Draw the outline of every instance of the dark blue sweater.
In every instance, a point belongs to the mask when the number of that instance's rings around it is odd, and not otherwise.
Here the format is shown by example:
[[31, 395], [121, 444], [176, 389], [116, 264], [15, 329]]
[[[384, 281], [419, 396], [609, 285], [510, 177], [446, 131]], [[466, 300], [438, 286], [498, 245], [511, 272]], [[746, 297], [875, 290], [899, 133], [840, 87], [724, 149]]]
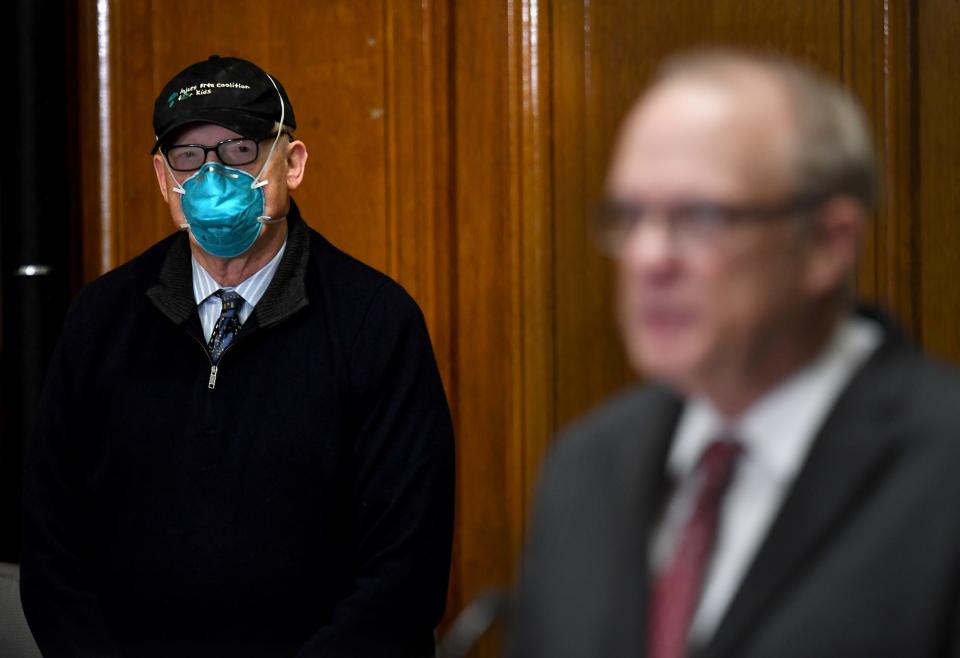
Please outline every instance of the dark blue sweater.
[[74, 300], [49, 372], [37, 432], [27, 455], [22, 595], [28, 620], [46, 656], [268, 657], [307, 656], [367, 658], [432, 655], [432, 632], [445, 606], [452, 533], [454, 463], [451, 420], [423, 318], [415, 302], [392, 280], [344, 254], [303, 223], [294, 204], [290, 211], [287, 249], [271, 285], [220, 361], [214, 389], [209, 387], [211, 370], [193, 297], [187, 235], [178, 233], [86, 287]]

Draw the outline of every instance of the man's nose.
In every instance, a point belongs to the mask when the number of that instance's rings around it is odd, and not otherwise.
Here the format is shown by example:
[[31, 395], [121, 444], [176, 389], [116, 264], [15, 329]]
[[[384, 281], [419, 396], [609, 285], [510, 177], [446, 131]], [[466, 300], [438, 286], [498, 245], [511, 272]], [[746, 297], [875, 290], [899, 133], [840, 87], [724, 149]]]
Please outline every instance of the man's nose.
[[668, 218], [658, 212], [645, 217], [633, 227], [627, 236], [620, 255], [621, 266], [631, 270], [641, 271], [647, 273], [655, 273], [674, 267], [678, 260], [677, 240]]

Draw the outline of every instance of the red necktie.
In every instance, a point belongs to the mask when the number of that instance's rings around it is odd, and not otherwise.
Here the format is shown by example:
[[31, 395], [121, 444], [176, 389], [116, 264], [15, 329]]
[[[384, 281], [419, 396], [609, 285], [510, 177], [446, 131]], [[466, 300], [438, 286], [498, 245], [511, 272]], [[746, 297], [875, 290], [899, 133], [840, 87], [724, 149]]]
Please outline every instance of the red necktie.
[[671, 560], [656, 581], [651, 596], [648, 620], [648, 658], [681, 658], [686, 654], [687, 636], [699, 598], [715, 535], [720, 504], [731, 478], [736, 459], [741, 450], [740, 444], [727, 440], [713, 442], [704, 452], [698, 466], [702, 481], [693, 512], [684, 527]]

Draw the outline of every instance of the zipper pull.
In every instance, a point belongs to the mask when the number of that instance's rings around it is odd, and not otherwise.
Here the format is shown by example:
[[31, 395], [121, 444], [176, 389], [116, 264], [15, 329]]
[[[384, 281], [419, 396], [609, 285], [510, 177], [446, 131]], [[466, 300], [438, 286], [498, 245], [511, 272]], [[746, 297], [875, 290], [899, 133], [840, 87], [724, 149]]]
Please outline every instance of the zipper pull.
[[217, 364], [211, 366], [210, 374], [208, 382], [208, 389], [212, 390], [215, 388], [217, 376], [218, 368]]

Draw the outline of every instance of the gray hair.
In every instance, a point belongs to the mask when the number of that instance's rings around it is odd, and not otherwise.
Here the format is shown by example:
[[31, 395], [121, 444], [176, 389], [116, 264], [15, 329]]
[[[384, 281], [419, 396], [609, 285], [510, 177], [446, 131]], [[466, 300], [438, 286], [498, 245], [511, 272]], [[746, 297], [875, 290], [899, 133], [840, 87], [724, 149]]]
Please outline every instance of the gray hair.
[[288, 125], [278, 122], [274, 122], [273, 133], [280, 133], [288, 135], [290, 141], [295, 141], [294, 129]]
[[733, 50], [702, 50], [670, 57], [661, 65], [657, 79], [658, 84], [690, 77], [731, 86], [742, 84], [745, 73], [760, 73], [774, 82], [782, 92], [792, 113], [796, 132], [792, 167], [796, 193], [820, 202], [837, 195], [849, 195], [871, 210], [876, 205], [879, 185], [874, 151], [869, 126], [858, 104], [846, 90], [835, 82], [796, 62], [772, 55], [741, 52]]

